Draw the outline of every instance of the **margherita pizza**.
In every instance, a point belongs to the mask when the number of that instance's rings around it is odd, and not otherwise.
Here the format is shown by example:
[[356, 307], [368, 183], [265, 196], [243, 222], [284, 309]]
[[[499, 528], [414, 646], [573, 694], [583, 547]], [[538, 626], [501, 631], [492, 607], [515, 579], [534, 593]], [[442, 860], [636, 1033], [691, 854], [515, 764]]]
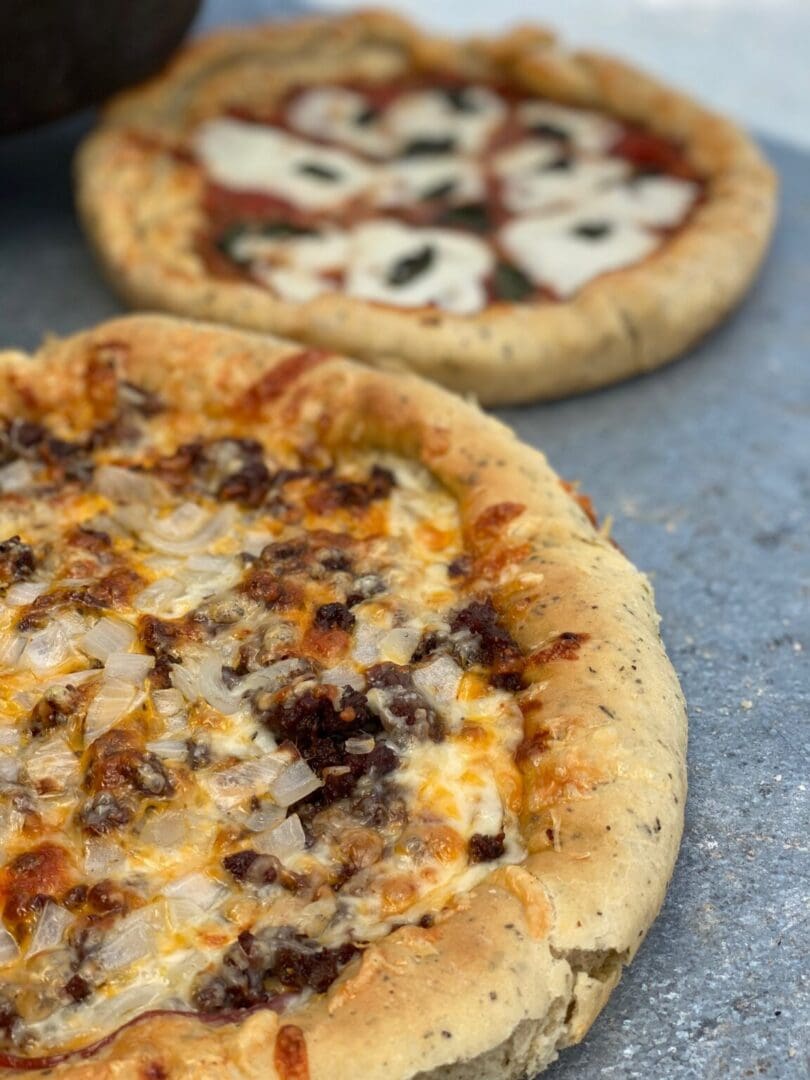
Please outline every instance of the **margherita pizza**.
[[470, 405], [413, 376], [389, 374], [274, 339], [158, 317], [132, 317], [45, 347], [38, 356], [0, 354], [0, 1071], [65, 1078], [402, 1079], [418, 1075], [513, 1077], [543, 1066], [586, 1032], [658, 912], [679, 844], [683, 814], [685, 717], [679, 686], [661, 645], [649, 584], [593, 525], [588, 503], [560, 482], [541, 456]]
[[424, 37], [399, 19], [377, 13], [220, 33], [193, 45], [157, 80], [116, 100], [79, 154], [78, 204], [87, 229], [112, 281], [132, 303], [274, 332], [383, 366], [406, 367], [493, 404], [552, 397], [592, 388], [659, 365], [699, 339], [742, 296], [760, 261], [773, 223], [774, 177], [751, 141], [730, 123], [629, 67], [601, 55], [564, 52], [547, 32], [526, 29], [502, 39], [454, 44]]

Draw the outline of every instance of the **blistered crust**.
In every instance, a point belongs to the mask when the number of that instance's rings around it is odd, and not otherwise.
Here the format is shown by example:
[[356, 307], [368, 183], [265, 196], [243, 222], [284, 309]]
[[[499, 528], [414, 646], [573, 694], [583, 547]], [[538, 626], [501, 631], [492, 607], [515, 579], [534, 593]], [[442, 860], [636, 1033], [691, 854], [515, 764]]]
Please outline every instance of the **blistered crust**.
[[523, 762], [522, 831], [529, 854], [523, 864], [497, 869], [430, 929], [403, 927], [353, 961], [326, 995], [282, 1016], [261, 1010], [236, 1023], [210, 1025], [189, 1017], [158, 1015], [131, 1025], [90, 1058], [74, 1058], [50, 1070], [49, 1076], [77, 1079], [210, 1077], [308, 1079], [519, 1076], [548, 1064], [562, 1047], [581, 1040], [658, 911], [676, 856], [684, 818], [686, 717], [678, 683], [661, 645], [649, 583], [592, 524], [539, 453], [520, 443], [508, 429], [463, 401], [413, 376], [389, 374], [268, 338], [160, 317], [136, 316], [108, 323], [71, 339], [48, 342], [34, 360], [20, 353], [0, 353], [0, 412], [26, 416], [81, 415], [82, 373], [93, 348], [117, 343], [124, 377], [188, 408], [228, 419], [249, 403], [253, 420], [283, 428], [293, 443], [392, 449], [425, 464], [458, 498], [467, 546], [509, 628], [529, 657], [530, 691], [523, 691], [526, 734]]
[[[84, 226], [112, 283], [129, 304], [270, 331], [347, 353], [374, 365], [417, 371], [457, 391], [472, 391], [486, 405], [562, 396], [600, 386], [661, 365], [683, 351], [715, 325], [745, 293], [761, 261], [774, 223], [776, 178], [750, 139], [731, 123], [628, 65], [598, 54], [564, 51], [549, 32], [529, 27], [497, 39], [475, 39], [458, 43], [423, 36], [401, 19], [375, 12], [219, 33], [186, 49], [161, 77], [114, 100], [98, 130], [84, 143], [77, 161], [77, 200]], [[566, 303], [496, 304], [475, 316], [456, 316], [431, 309], [403, 310], [331, 293], [302, 304], [283, 301], [257, 285], [211, 277], [195, 247], [203, 224], [203, 182], [197, 167], [160, 153], [159, 139], [180, 137], [202, 119], [229, 107], [270, 99], [291, 85], [342, 77], [382, 79], [431, 64], [469, 77], [496, 78], [567, 103], [603, 109], [683, 143], [688, 160], [706, 180], [706, 195], [684, 228], [658, 251], [638, 265], [597, 278]], [[158, 142], [132, 142], [132, 131], [154, 137]]]

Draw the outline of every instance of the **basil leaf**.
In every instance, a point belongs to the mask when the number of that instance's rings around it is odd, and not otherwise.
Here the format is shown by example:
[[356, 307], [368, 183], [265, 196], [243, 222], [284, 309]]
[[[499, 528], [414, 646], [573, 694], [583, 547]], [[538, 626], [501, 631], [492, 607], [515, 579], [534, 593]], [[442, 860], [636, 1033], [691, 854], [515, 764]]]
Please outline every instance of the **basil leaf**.
[[442, 215], [437, 223], [445, 226], [456, 227], [478, 232], [487, 232], [491, 226], [487, 204], [483, 202], [462, 204], [448, 208]]
[[435, 249], [430, 245], [426, 245], [412, 255], [406, 256], [396, 262], [387, 274], [386, 283], [391, 286], [402, 286], [409, 283], [423, 273], [433, 264], [435, 257]]
[[493, 277], [493, 285], [495, 294], [499, 299], [516, 302], [524, 301], [536, 292], [535, 286], [525, 274], [516, 267], [502, 260], [496, 266]]
[[450, 153], [455, 149], [455, 140], [451, 137], [419, 137], [408, 142], [402, 150], [400, 156], [404, 157], [429, 156]]

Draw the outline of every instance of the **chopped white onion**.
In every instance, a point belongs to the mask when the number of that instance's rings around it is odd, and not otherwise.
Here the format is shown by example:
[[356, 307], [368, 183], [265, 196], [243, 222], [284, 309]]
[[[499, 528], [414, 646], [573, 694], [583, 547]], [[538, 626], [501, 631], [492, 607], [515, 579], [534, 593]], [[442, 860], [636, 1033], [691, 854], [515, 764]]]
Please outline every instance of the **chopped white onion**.
[[26, 640], [22, 635], [12, 632], [5, 637], [0, 639], [0, 669], [5, 669], [12, 668], [16, 666], [26, 646]]
[[323, 671], [320, 676], [320, 681], [325, 685], [331, 685], [339, 687], [349, 686], [357, 690], [362, 690], [365, 685], [365, 681], [364, 677], [353, 669], [347, 666], [338, 666]]
[[84, 652], [91, 657], [105, 662], [111, 653], [127, 652], [136, 639], [136, 632], [132, 626], [120, 620], [106, 616], [102, 616], [88, 633], [83, 636], [79, 643]]
[[66, 686], [70, 685], [78, 687], [92, 678], [99, 678], [101, 673], [98, 668], [89, 668], [80, 670], [61, 674], [42, 680], [42, 685], [48, 687], [59, 685]]
[[85, 851], [84, 860], [85, 872], [92, 878], [103, 878], [108, 876], [114, 869], [122, 864], [125, 857], [123, 852], [113, 840], [98, 838], [90, 838], [85, 843]]
[[236, 560], [229, 556], [222, 556], [203, 554], [196, 554], [189, 557], [185, 563], [185, 569], [189, 572], [196, 574], [204, 574], [210, 576], [220, 576], [238, 567]]
[[271, 854], [283, 859], [291, 855], [304, 850], [306, 845], [306, 838], [298, 814], [292, 814], [280, 824], [274, 828], [266, 830], [255, 837], [252, 843], [254, 849], [264, 854]]
[[379, 660], [379, 646], [382, 639], [389, 631], [385, 628], [377, 627], [367, 622], [358, 622], [354, 631], [354, 638], [352, 650], [352, 658], [358, 663], [364, 666], [372, 665]]
[[305, 662], [298, 658], [287, 658], [257, 670], [240, 680], [240, 695], [260, 689], [273, 693], [282, 688], [293, 677], [309, 670]]
[[155, 905], [149, 905], [135, 911], [119, 920], [101, 946], [96, 957], [98, 965], [105, 971], [119, 970], [150, 954], [154, 948], [156, 931], [165, 921]]
[[5, 927], [0, 926], [0, 965], [5, 965], [17, 959], [19, 952], [19, 948], [14, 938]]
[[421, 630], [411, 627], [397, 627], [387, 632], [379, 642], [379, 655], [382, 660], [405, 665], [410, 659], [421, 636]]
[[155, 661], [153, 656], [144, 654], [125, 652], [110, 652], [107, 657], [104, 670], [104, 676], [106, 680], [115, 679], [135, 685], [142, 684], [150, 670], [154, 667]]
[[190, 703], [198, 700], [200, 696], [199, 683], [199, 668], [190, 658], [186, 658], [182, 664], [173, 665], [170, 675], [174, 688], [181, 693], [184, 699]]
[[228, 893], [227, 887], [222, 883], [201, 872], [192, 872], [167, 884], [163, 889], [163, 893], [166, 897], [189, 901], [199, 908], [205, 910], [210, 910], [219, 903]]
[[235, 518], [235, 507], [228, 505], [212, 515], [193, 503], [184, 503], [166, 517], [153, 520], [147, 529], [142, 530], [141, 536], [156, 549], [171, 554], [188, 554], [205, 549], [231, 529]]
[[34, 471], [32, 466], [28, 461], [18, 460], [0, 469], [0, 493], [4, 494], [22, 491], [31, 485], [34, 477]]
[[152, 504], [160, 498], [165, 498], [166, 492], [162, 484], [153, 477], [125, 468], [113, 465], [100, 465], [94, 472], [94, 486], [98, 492], [115, 502]]
[[156, 981], [148, 983], [135, 983], [99, 1001], [94, 1007], [94, 1022], [102, 1029], [112, 1030], [123, 1025], [128, 1020], [165, 1001], [167, 994], [166, 982]]
[[289, 806], [310, 794], [323, 784], [303, 759], [299, 759], [288, 766], [270, 786], [270, 792], [275, 801], [281, 806]]
[[183, 711], [185, 704], [185, 700], [179, 689], [171, 688], [165, 689], [157, 689], [152, 691], [152, 701], [156, 712], [162, 717], [173, 716]]
[[415, 668], [412, 673], [413, 682], [416, 687], [432, 704], [445, 705], [456, 700], [460, 682], [463, 674], [462, 669], [448, 656], [439, 656], [423, 666]]
[[239, 804], [249, 796], [261, 794], [272, 789], [272, 785], [286, 769], [288, 758], [277, 754], [268, 754], [261, 758], [246, 760], [226, 769], [211, 774], [205, 781], [217, 805], [223, 809], [229, 809]]
[[165, 739], [163, 740], [151, 741], [146, 743], [146, 749], [158, 757], [168, 759], [177, 759], [182, 758], [186, 755], [187, 747], [185, 740]]
[[161, 813], [153, 813], [148, 816], [140, 832], [140, 838], [143, 843], [161, 848], [175, 848], [183, 844], [187, 837], [187, 816], [184, 812], [177, 810], [168, 810]]
[[285, 818], [285, 810], [276, 804], [265, 803], [258, 809], [251, 811], [244, 823], [246, 828], [251, 832], [260, 833], [277, 826]]
[[85, 742], [89, 743], [111, 728], [132, 709], [136, 701], [137, 693], [131, 683], [111, 679], [102, 683], [97, 693], [91, 702], [86, 715], [85, 724]]
[[3, 753], [0, 757], [0, 782], [5, 783], [15, 783], [19, 777], [20, 769], [20, 764], [15, 758]]
[[73, 917], [69, 912], [49, 899], [42, 909], [29, 945], [27, 952], [29, 958], [39, 953], [55, 948], [61, 943], [66, 929], [73, 922]]
[[0, 725], [0, 747], [8, 747], [15, 748], [19, 746], [20, 740], [20, 733], [16, 726], [6, 725]]
[[44, 629], [34, 634], [29, 638], [19, 659], [19, 663], [37, 673], [43, 673], [61, 665], [72, 655], [72, 649], [64, 630], [58, 622], [54, 621]]
[[8, 588], [4, 597], [5, 603], [11, 607], [19, 607], [26, 606], [32, 603], [43, 593], [47, 590], [47, 585], [43, 583], [27, 582], [19, 582], [12, 585]]
[[26, 763], [26, 773], [30, 782], [39, 783], [47, 780], [58, 790], [62, 790], [78, 781], [80, 776], [79, 760], [62, 737], [56, 736], [38, 745], [34, 754]]
[[182, 583], [169, 577], [158, 579], [144, 589], [135, 597], [133, 606], [139, 611], [151, 613], [160, 613], [165, 611], [172, 602], [176, 600], [183, 594], [184, 590]]
[[352, 736], [346, 739], [344, 744], [346, 752], [353, 755], [365, 755], [371, 752], [375, 748], [376, 742], [373, 736]]
[[232, 691], [225, 686], [222, 680], [222, 659], [212, 652], [205, 656], [200, 666], [198, 682], [198, 694], [207, 701], [209, 705], [226, 715], [236, 712], [240, 705], [244, 690]]

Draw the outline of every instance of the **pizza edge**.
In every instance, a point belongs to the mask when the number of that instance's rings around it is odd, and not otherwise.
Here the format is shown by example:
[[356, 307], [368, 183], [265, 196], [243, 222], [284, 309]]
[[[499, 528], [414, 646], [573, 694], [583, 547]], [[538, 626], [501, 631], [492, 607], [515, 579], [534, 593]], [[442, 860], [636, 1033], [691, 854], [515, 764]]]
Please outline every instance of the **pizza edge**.
[[[161, 77], [114, 100], [98, 129], [82, 145], [76, 163], [77, 204], [88, 236], [112, 284], [128, 303], [277, 333], [343, 352], [378, 366], [410, 369], [491, 405], [570, 395], [650, 370], [675, 357], [709, 331], [746, 292], [762, 260], [775, 219], [777, 177], [751, 139], [735, 125], [630, 65], [598, 53], [562, 51], [550, 33], [532, 27], [497, 38], [454, 42], [426, 36], [396, 17], [373, 13], [219, 32], [189, 46]], [[308, 48], [321, 50], [321, 55], [358, 57], [364, 50], [389, 49], [399, 63], [439, 63], [463, 73], [504, 77], [569, 104], [606, 108], [627, 120], [649, 125], [658, 134], [684, 140], [690, 161], [708, 178], [707, 196], [676, 236], [640, 264], [597, 278], [568, 301], [537, 307], [501, 304], [466, 318], [430, 309], [402, 310], [333, 293], [293, 305], [257, 285], [211, 278], [194, 249], [194, 234], [203, 220], [200, 204], [201, 184], [192, 165], [172, 164], [147, 146], [134, 147], [127, 132], [159, 133], [181, 130], [184, 110], [193, 100], [205, 111], [220, 95], [226, 70], [241, 51], [270, 60], [284, 53], [286, 70], [295, 72], [296, 56]], [[132, 205], [138, 205], [138, 222], [132, 222]]]
[[[541, 698], [527, 713], [527, 735], [536, 734], [544, 751], [524, 770], [524, 839], [531, 853], [521, 865], [497, 869], [430, 930], [405, 926], [365, 952], [325, 994], [288, 1015], [259, 1011], [235, 1023], [209, 1025], [188, 1017], [158, 1015], [132, 1024], [89, 1058], [73, 1057], [48, 1073], [62, 1078], [194, 1077], [274, 1075], [290, 1080], [432, 1074], [457, 1077], [518, 1076], [549, 1063], [561, 1048], [582, 1039], [660, 908], [679, 845], [684, 818], [686, 716], [677, 679], [660, 642], [650, 585], [587, 519], [539, 453], [519, 443], [509, 430], [470, 405], [412, 375], [395, 377], [340, 359], [300, 364], [298, 346], [254, 335], [157, 316], [130, 316], [62, 341], [52, 339], [33, 360], [22, 353], [0, 353], [0, 396], [26, 411], [67, 409], [81, 392], [80, 372], [90, 347], [115, 341], [127, 344], [126, 376], [172, 399], [184, 391], [186, 408], [222, 410], [259, 377], [275, 371], [260, 419], [337, 446], [386, 447], [421, 461], [458, 496], [467, 542], [477, 551], [492, 541], [480, 514], [507, 501], [526, 508], [504, 527], [496, 545], [518, 551], [494, 597], [521, 646], [538, 658], [529, 671]], [[583, 638], [576, 659], [556, 658], [543, 648], [567, 630]]]

